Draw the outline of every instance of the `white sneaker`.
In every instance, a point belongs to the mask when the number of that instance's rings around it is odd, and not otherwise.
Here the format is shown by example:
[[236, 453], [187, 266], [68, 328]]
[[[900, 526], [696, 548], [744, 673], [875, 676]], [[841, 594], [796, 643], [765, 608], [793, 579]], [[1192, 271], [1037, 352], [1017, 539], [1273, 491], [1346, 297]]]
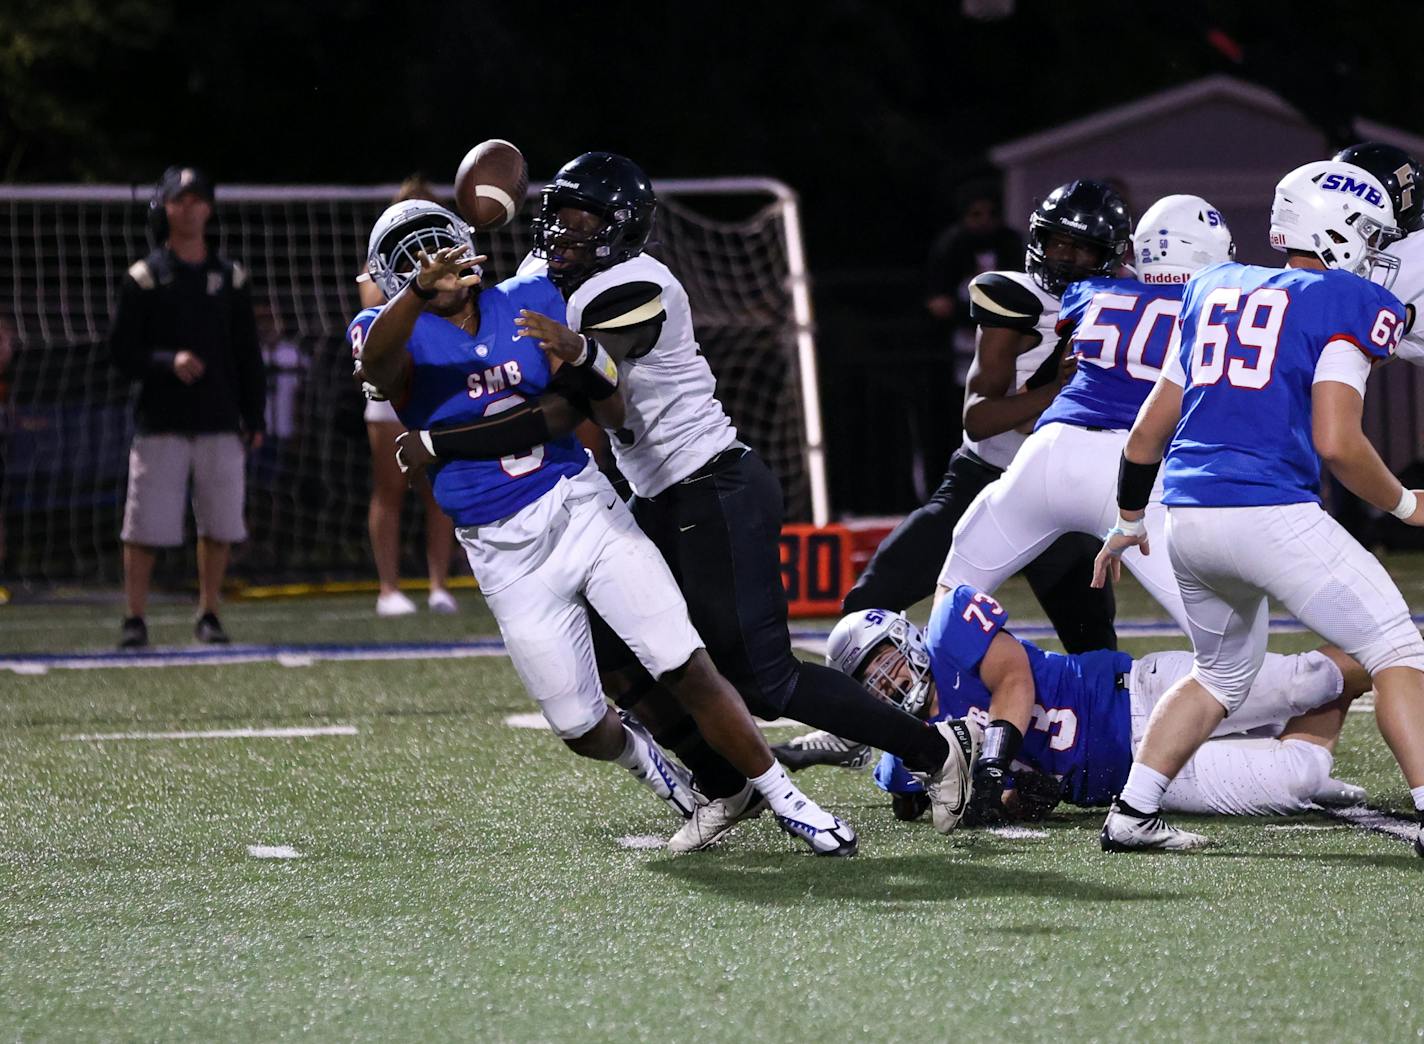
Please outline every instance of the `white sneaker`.
[[645, 756], [639, 769], [630, 769], [634, 776], [684, 819], [689, 819], [698, 807], [706, 803], [706, 798], [695, 789], [690, 771], [667, 755], [640, 721], [625, 711], [619, 710], [619, 715], [625, 726], [642, 740]]
[[417, 606], [403, 593], [397, 590], [379, 596], [376, 605], [376, 612], [378, 617], [387, 618], [409, 615], [417, 612]]
[[1337, 808], [1350, 807], [1367, 803], [1368, 797], [1367, 791], [1363, 787], [1330, 777], [1312, 797], [1313, 803], [1326, 807]]
[[1104, 852], [1122, 852], [1146, 850], [1188, 851], [1208, 847], [1212, 842], [1208, 837], [1170, 826], [1158, 815], [1142, 816], [1123, 811], [1118, 801], [1113, 802], [1101, 831], [1100, 840]]
[[776, 819], [780, 828], [793, 837], [806, 842], [816, 856], [853, 856], [857, 852], [858, 840], [854, 831], [848, 823], [825, 811], [803, 794], [793, 807], [791, 815], [776, 814]]
[[435, 588], [430, 591], [427, 604], [430, 611], [437, 614], [445, 615], [456, 614], [458, 610], [458, 604], [447, 589]]
[[767, 808], [766, 799], [748, 782], [742, 791], [733, 796], [715, 799], [695, 809], [691, 816], [667, 843], [667, 850], [674, 852], [687, 852], [704, 850], [714, 845], [729, 833], [737, 823], [760, 816]]
[[785, 744], [773, 747], [773, 752], [786, 768], [793, 772], [816, 765], [830, 765], [855, 770], [863, 769], [870, 764], [874, 751], [869, 745], [842, 738], [824, 730], [817, 730], [793, 738]]
[[937, 831], [948, 835], [959, 825], [969, 804], [973, 789], [973, 774], [984, 732], [978, 724], [967, 719], [954, 719], [936, 723], [935, 727], [946, 740], [949, 748], [945, 763], [933, 774], [914, 773], [930, 798], [933, 823]]

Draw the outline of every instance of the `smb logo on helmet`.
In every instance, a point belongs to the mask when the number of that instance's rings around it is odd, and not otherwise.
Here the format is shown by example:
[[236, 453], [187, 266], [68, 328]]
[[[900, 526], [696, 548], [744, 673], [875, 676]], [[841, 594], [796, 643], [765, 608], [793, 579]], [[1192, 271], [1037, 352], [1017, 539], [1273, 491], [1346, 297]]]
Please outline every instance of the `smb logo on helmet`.
[[1358, 180], [1346, 174], [1335, 172], [1324, 175], [1318, 182], [1320, 189], [1348, 193], [1363, 200], [1373, 206], [1381, 206], [1384, 202], [1384, 197], [1381, 192], [1367, 181]]

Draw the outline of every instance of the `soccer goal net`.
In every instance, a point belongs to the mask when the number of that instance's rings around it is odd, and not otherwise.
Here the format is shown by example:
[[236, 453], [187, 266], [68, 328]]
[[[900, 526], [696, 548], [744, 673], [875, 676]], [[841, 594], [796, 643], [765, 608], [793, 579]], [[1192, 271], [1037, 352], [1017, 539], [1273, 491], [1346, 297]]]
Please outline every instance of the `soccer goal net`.
[[[119, 532], [125, 494], [133, 389], [111, 364], [105, 338], [126, 268], [149, 251], [144, 226], [148, 190], [113, 186], [0, 186], [0, 286], [0, 522], [0, 577], [12, 584], [115, 582], [120, 578]], [[268, 371], [267, 444], [248, 459], [248, 543], [234, 560], [234, 572], [261, 579], [352, 577], [373, 573], [366, 528], [371, 456], [343, 330], [359, 308], [355, 276], [362, 269], [369, 229], [396, 190], [388, 185], [364, 187], [223, 186], [214, 220], [220, 251], [248, 267]], [[718, 377], [720, 395], [745, 440], [763, 453], [784, 484], [788, 521], [826, 521], [827, 510], [809, 299], [795, 197], [784, 185], [760, 178], [658, 183], [660, 210], [653, 249], [686, 284], [701, 346]], [[478, 238], [494, 278], [511, 275], [529, 248], [529, 205], [514, 224]], [[409, 576], [421, 572], [419, 497], [408, 501], [402, 547]]]

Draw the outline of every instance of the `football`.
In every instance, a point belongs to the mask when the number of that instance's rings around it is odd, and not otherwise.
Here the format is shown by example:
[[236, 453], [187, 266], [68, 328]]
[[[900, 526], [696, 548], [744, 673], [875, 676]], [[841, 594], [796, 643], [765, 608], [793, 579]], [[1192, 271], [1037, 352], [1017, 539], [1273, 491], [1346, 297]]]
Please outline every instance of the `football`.
[[500, 139], [492, 139], [481, 143], [469, 150], [459, 165], [455, 181], [456, 204], [461, 215], [479, 231], [498, 229], [512, 221], [523, 204], [528, 184], [528, 169], [522, 153], [510, 142]]

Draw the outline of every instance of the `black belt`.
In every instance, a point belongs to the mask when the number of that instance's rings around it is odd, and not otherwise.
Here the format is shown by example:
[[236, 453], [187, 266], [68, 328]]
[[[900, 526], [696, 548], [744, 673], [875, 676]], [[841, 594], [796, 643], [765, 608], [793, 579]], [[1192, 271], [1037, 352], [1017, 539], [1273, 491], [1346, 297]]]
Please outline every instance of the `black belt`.
[[720, 470], [722, 466], [738, 459], [750, 452], [749, 446], [736, 445], [713, 456], [701, 467], [680, 481], [681, 484], [691, 483], [706, 478]]

